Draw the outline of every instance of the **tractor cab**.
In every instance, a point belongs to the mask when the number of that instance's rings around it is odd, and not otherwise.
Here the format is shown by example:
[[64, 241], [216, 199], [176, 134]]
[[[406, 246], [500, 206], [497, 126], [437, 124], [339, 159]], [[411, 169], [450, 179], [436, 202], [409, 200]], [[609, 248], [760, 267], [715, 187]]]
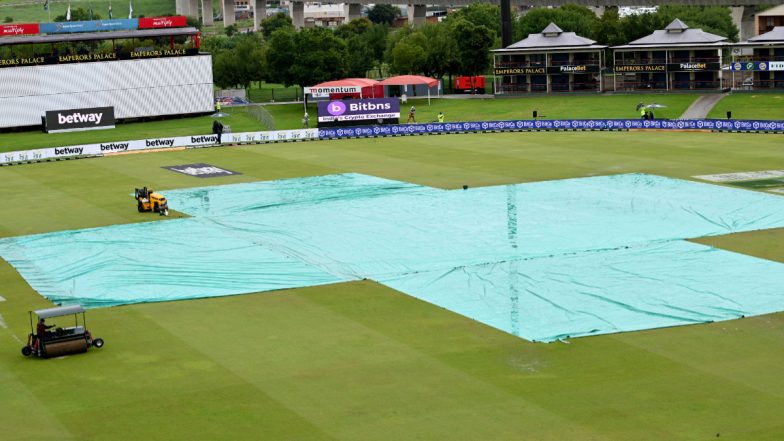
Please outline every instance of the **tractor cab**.
[[[85, 311], [81, 306], [75, 305], [37, 310], [29, 312], [31, 329], [27, 343], [22, 349], [22, 355], [27, 356], [34, 355], [42, 358], [46, 358], [86, 352], [89, 347], [101, 348], [104, 344], [103, 338], [94, 338], [86, 328]], [[68, 323], [64, 326], [52, 324], [47, 324], [46, 320], [54, 321], [56, 319]]]
[[162, 216], [168, 216], [168, 204], [165, 196], [159, 193], [155, 193], [152, 189], [145, 187], [135, 189], [134, 196], [137, 201], [137, 208], [139, 212], [150, 212], [150, 211], [158, 213]]

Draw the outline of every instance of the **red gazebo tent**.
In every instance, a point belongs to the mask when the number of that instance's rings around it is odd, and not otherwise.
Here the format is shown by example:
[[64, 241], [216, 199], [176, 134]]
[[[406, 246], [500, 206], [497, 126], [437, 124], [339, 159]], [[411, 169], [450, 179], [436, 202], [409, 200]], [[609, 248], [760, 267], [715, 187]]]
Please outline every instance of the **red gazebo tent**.
[[412, 85], [418, 85], [422, 84], [428, 86], [428, 104], [430, 104], [430, 89], [438, 84], [438, 80], [433, 78], [416, 75], [399, 75], [401, 76], [390, 77], [380, 82], [380, 84], [385, 85], [403, 86]]

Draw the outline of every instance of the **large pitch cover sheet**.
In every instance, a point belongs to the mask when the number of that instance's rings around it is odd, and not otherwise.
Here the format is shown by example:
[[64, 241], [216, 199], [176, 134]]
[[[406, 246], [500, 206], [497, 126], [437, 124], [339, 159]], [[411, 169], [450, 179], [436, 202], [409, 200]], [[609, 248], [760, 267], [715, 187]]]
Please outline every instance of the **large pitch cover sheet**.
[[[190, 189], [165, 192], [172, 208], [191, 214], [194, 218], [57, 233], [0, 240], [0, 255], [14, 265], [35, 289], [54, 301], [96, 306], [229, 295], [368, 278], [499, 329], [535, 341], [729, 319], [784, 310], [784, 265], [691, 243], [683, 239], [784, 226], [784, 197], [643, 174], [631, 174], [449, 191], [354, 174], [299, 179]], [[162, 244], [152, 253], [149, 244]]]

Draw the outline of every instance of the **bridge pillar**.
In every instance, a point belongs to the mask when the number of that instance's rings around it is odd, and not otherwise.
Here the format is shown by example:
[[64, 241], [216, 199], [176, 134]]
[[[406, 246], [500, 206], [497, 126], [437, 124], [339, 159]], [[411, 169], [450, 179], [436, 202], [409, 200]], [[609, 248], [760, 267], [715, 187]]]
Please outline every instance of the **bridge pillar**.
[[605, 6], [590, 6], [589, 9], [591, 9], [595, 14], [598, 18], [601, 18], [603, 15], [605, 11]]
[[176, 13], [179, 15], [198, 18], [198, 5], [196, 0], [177, 0], [175, 4]]
[[234, 0], [222, 0], [222, 10], [224, 28], [233, 25], [235, 22], [235, 7]]
[[348, 21], [349, 21], [356, 19], [361, 18], [361, 14], [363, 5], [362, 4], [354, 3], [350, 3], [346, 6], [348, 6], [348, 10], [347, 17]]
[[259, 31], [261, 21], [266, 18], [266, 0], [253, 0], [252, 5], [253, 3], [254, 21], [254, 31]]
[[743, 6], [731, 6], [731, 16], [733, 23], [739, 30], [739, 40], [742, 41], [746, 40], [751, 37], [755, 36], [757, 31], [754, 20], [754, 15], [756, 12], [756, 8], [752, 6], [745, 7]]
[[294, 27], [298, 30], [304, 27], [305, 22], [304, 15], [304, 2], [300, 1], [291, 1], [291, 16]]
[[213, 0], [202, 0], [202, 23], [206, 26], [210, 26], [214, 25]]
[[408, 6], [407, 4], [408, 23], [409, 26], [415, 26], [420, 25], [425, 23], [426, 17], [426, 5], [415, 5], [409, 4]]

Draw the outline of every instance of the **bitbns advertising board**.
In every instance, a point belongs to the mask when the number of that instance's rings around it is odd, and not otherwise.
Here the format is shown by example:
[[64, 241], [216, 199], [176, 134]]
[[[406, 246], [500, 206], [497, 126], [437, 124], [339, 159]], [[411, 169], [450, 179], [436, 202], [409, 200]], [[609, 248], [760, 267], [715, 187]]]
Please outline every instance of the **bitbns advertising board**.
[[379, 98], [377, 99], [341, 100], [318, 102], [318, 122], [333, 122], [356, 121], [400, 119], [400, 104], [398, 98]]
[[114, 128], [115, 124], [114, 107], [100, 107], [98, 108], [76, 109], [47, 111], [45, 115], [46, 131], [50, 133], [104, 129]]

